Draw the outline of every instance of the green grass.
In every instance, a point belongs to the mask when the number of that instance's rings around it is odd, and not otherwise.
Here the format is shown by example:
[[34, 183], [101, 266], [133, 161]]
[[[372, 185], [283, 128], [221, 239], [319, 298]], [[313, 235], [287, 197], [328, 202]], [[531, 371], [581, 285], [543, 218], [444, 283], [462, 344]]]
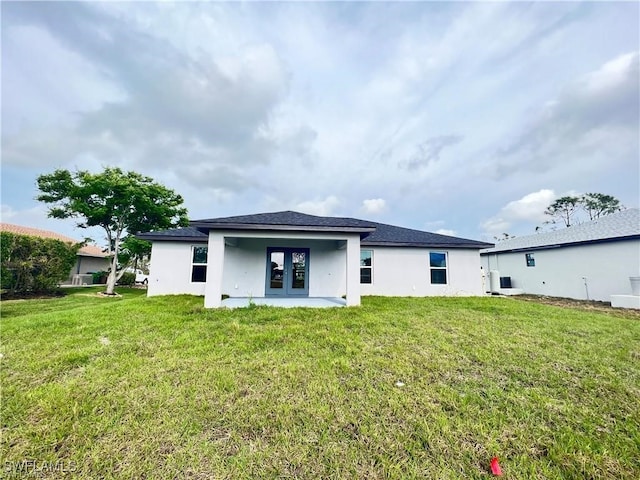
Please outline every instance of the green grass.
[[[201, 298], [185, 296], [146, 298], [143, 291], [122, 289], [123, 299], [91, 297], [85, 289], [61, 299], [2, 302], [2, 455], [5, 477], [21, 477], [17, 465], [28, 460], [71, 468], [68, 478], [241, 478], [488, 478], [490, 458], [498, 455], [506, 478], [640, 478], [640, 323], [636, 319], [501, 298], [363, 298], [363, 307], [324, 310], [252, 308], [229, 311], [206, 311]], [[41, 469], [39, 478], [59, 478], [60, 473]]]

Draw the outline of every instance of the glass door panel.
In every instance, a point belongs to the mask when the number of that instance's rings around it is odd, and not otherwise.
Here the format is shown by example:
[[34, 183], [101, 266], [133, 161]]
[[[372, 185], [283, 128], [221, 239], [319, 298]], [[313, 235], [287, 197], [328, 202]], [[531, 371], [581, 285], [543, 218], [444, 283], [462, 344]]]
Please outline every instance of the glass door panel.
[[267, 250], [267, 265], [265, 295], [292, 296], [308, 296], [309, 249], [299, 248], [273, 248], [269, 247]]
[[284, 251], [271, 251], [269, 257], [268, 261], [270, 266], [269, 281], [269, 288], [274, 289], [282, 289], [284, 286]]
[[291, 276], [289, 280], [290, 282], [290, 290], [306, 290], [306, 251], [291, 251]]

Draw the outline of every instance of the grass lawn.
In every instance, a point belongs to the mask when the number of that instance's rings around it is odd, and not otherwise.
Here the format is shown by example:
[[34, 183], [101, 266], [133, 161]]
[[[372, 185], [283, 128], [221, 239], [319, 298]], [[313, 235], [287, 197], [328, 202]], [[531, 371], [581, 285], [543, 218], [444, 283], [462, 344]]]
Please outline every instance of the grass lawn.
[[204, 311], [202, 298], [185, 296], [145, 298], [144, 291], [120, 289], [122, 299], [94, 297], [91, 289], [83, 289], [62, 299], [2, 302], [1, 338], [2, 438], [3, 478], [59, 478], [65, 469], [69, 478], [165, 479], [252, 478], [487, 478], [491, 458], [498, 455], [505, 478], [640, 478], [640, 321], [633, 315], [584, 311], [503, 298], [364, 298], [362, 308], [310, 309], [249, 308], [231, 311]]

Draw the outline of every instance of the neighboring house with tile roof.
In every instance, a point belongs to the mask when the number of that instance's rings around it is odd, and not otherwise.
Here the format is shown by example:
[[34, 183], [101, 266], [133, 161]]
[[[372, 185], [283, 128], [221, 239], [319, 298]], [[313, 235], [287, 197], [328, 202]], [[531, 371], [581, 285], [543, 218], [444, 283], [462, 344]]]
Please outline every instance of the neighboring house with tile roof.
[[578, 299], [609, 301], [611, 295], [626, 294], [631, 292], [629, 277], [640, 275], [640, 209], [632, 208], [602, 217], [592, 221], [553, 231], [515, 238], [500, 242], [492, 248], [480, 251], [484, 270], [499, 272], [499, 277], [510, 277], [512, 287], [528, 293]]
[[205, 295], [205, 307], [220, 307], [223, 295], [231, 297], [346, 298], [346, 305], [360, 305], [360, 295], [426, 296], [431, 295], [482, 295], [483, 291], [479, 251], [493, 244], [351, 218], [315, 216], [289, 211], [191, 221], [189, 227], [140, 234], [136, 237], [153, 242], [147, 295], [180, 294]]
[[[70, 272], [68, 281], [71, 282], [73, 275], [80, 274], [86, 274], [101, 271], [106, 271], [110, 266], [108, 254], [103, 252], [100, 248], [94, 245], [85, 245], [78, 251], [76, 263]], [[64, 242], [73, 244], [80, 243], [79, 241], [70, 237], [51, 231], [7, 223], [2, 222], [0, 225], [0, 231], [29, 236], [59, 240]]]

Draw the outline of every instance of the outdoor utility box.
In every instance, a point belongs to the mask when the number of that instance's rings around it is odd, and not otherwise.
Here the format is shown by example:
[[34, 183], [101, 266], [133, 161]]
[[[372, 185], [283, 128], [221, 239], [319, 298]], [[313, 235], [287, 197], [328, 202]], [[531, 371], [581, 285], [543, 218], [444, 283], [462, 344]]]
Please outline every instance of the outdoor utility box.
[[500, 277], [500, 287], [501, 289], [508, 288], [512, 288], [512, 286], [511, 277]]
[[76, 286], [91, 285], [93, 284], [93, 275], [91, 274], [74, 274], [72, 277], [72, 285]]

